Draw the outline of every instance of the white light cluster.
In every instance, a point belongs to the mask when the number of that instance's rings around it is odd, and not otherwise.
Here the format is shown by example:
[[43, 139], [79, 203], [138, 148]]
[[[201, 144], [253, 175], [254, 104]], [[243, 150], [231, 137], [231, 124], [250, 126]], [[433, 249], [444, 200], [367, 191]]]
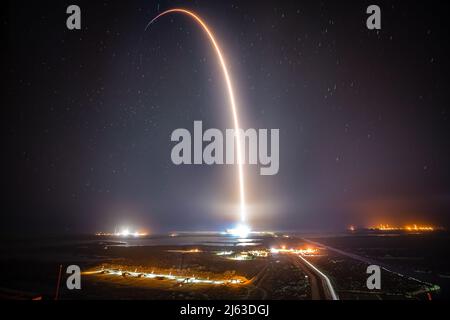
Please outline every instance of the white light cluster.
[[108, 236], [127, 237], [140, 237], [147, 236], [147, 233], [138, 232], [138, 231], [131, 232], [129, 229], [130, 228], [123, 228], [121, 231], [113, 233], [109, 233], [99, 232], [95, 234], [98, 236]]
[[241, 238], [247, 238], [248, 236], [251, 232], [250, 228], [246, 225], [242, 224], [240, 224], [235, 228], [226, 230], [229, 235], [235, 236]]

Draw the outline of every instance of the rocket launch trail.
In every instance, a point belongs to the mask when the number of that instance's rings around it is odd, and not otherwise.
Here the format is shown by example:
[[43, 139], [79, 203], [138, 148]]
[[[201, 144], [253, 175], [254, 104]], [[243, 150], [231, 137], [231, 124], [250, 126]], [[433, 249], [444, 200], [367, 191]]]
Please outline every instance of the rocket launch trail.
[[185, 9], [179, 8], [175, 8], [163, 12], [158, 15], [149, 22], [144, 30], [147, 30], [149, 26], [161, 17], [165, 15], [176, 13], [183, 14], [193, 19], [204, 31], [207, 35], [216, 52], [222, 70], [226, 85], [234, 124], [234, 128], [236, 132], [237, 137], [236, 152], [237, 150], [238, 174], [239, 189], [240, 201], [240, 219], [241, 223], [246, 223], [246, 212], [245, 189], [242, 155], [242, 143], [238, 116], [236, 104], [231, 80], [225, 60], [221, 51], [220, 47], [208, 25], [197, 15], [194, 13]]

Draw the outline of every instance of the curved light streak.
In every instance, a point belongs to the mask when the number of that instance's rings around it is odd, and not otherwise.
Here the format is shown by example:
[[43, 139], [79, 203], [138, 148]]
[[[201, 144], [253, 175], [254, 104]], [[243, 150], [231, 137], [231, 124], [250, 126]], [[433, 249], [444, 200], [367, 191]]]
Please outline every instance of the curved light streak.
[[234, 125], [237, 139], [237, 143], [238, 173], [239, 183], [240, 205], [240, 219], [243, 224], [246, 220], [246, 213], [245, 190], [242, 155], [241, 138], [239, 129], [240, 129], [235, 99], [231, 81], [225, 60], [221, 52], [221, 50], [213, 34], [205, 22], [198, 16], [192, 12], [181, 8], [175, 8], [163, 12], [159, 14], [148, 23], [145, 30], [154, 22], [161, 17], [168, 14], [175, 13], [184, 14], [192, 18], [201, 26], [208, 36], [217, 54], [224, 76], [227, 88], [229, 100], [232, 111]]

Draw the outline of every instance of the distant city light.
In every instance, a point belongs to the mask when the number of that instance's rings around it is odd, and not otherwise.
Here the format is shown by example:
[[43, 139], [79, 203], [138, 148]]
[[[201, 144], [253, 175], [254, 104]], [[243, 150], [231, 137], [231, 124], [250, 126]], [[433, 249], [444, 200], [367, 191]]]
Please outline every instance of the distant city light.
[[411, 226], [407, 226], [404, 228], [408, 231], [434, 231], [435, 229], [434, 227], [428, 226], [418, 226], [415, 224]]
[[380, 225], [374, 227], [368, 228], [372, 230], [385, 231], [405, 231], [428, 232], [437, 230], [438, 228], [426, 225], [419, 225], [415, 224], [409, 225], [403, 226], [405, 227], [392, 226], [388, 224], [378, 224]]

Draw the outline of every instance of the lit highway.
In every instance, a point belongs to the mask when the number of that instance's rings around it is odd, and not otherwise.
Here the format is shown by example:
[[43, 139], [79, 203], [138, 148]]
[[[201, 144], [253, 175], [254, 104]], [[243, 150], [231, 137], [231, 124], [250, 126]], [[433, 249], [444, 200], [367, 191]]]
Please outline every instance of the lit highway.
[[[310, 271], [308, 274], [313, 273], [315, 280], [312, 280], [310, 275], [310, 282], [312, 290], [312, 296], [313, 300], [317, 300], [314, 298], [329, 300], [339, 300], [339, 298], [335, 291], [329, 278], [321, 271], [311, 263], [304, 258], [300, 255], [296, 256], [304, 263], [305, 263]], [[314, 285], [319, 287], [319, 285], [317, 282], [319, 282], [321, 288], [313, 290]], [[314, 291], [317, 291], [318, 289], [321, 294], [320, 295], [314, 294]], [[313, 281], [317, 284], [313, 285]], [[300, 262], [299, 260], [296, 261]]]
[[327, 275], [326, 275], [304, 257], [316, 253], [318, 250], [310, 248], [302, 249], [288, 249], [284, 246], [280, 249], [272, 248], [271, 252], [275, 254], [279, 253], [283, 254], [289, 254], [291, 258], [291, 262], [305, 273], [308, 278], [309, 283], [311, 288], [311, 300], [340, 300], [334, 289], [330, 280]]

